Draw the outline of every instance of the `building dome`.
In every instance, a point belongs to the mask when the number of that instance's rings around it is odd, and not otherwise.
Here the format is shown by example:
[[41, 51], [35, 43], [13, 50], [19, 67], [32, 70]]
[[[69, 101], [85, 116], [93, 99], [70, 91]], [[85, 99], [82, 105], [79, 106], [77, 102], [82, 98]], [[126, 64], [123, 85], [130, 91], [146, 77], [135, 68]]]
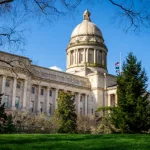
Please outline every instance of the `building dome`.
[[83, 20], [80, 24], [76, 26], [71, 35], [70, 41], [67, 48], [67, 72], [80, 75], [85, 76], [85, 68], [86, 68], [91, 72], [97, 71], [102, 72], [102, 73], [107, 72], [107, 65], [106, 61], [107, 55], [107, 48], [104, 43], [104, 40], [102, 34], [100, 30], [95, 24], [91, 22], [90, 15], [91, 15], [89, 11], [87, 9], [83, 14]]
[[102, 37], [102, 34], [100, 30], [95, 24], [88, 20], [83, 20], [82, 23], [81, 23], [78, 25], [76, 27], [73, 31], [71, 37], [72, 38], [73, 37], [85, 35], [91, 35], [95, 36]]

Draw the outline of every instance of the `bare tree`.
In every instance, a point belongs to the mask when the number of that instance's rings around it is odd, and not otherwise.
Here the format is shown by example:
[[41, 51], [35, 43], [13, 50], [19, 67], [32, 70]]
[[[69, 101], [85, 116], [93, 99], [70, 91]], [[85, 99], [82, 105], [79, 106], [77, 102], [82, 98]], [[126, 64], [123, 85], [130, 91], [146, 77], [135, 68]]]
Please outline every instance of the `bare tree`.
[[[37, 19], [38, 22], [46, 22], [51, 23], [54, 21], [58, 20], [61, 16], [65, 15], [68, 11], [72, 11], [78, 6], [81, 1], [82, 0], [65, 1], [67, 0], [0, 0], [0, 47], [4, 49], [6, 48], [14, 51], [18, 50], [22, 50], [26, 42], [26, 37], [25, 39], [24, 32], [27, 30], [22, 27], [26, 22], [31, 19]], [[17, 75], [16, 70], [15, 72], [16, 67], [15, 62], [20, 63], [21, 60], [12, 60], [8, 61], [0, 59], [1, 63], [5, 63], [11, 67], [13, 72]], [[22, 69], [22, 67], [26, 68], [27, 72], [31, 74], [32, 73], [31, 71], [32, 69], [28, 67], [24, 64], [22, 62], [22, 66], [16, 66]]]
[[117, 11], [113, 18], [113, 19], [115, 18], [119, 19], [120, 25], [121, 25], [125, 26], [126, 32], [130, 30], [131, 30], [135, 32], [139, 32], [143, 27], [148, 28], [150, 28], [150, 1], [148, 0], [119, 0], [121, 1], [113, 0], [109, 0], [109, 2], [115, 7], [113, 8], [117, 8]]
[[25, 44], [25, 38], [21, 35], [23, 35], [24, 29], [22, 29], [22, 24], [26, 22], [32, 18], [33, 19], [37, 18], [38, 22], [46, 22], [51, 23], [54, 21], [58, 20], [58, 18], [64, 15], [69, 11], [72, 11], [80, 4], [81, 0], [65, 1], [67, 0], [0, 0], [0, 46], [6, 46], [12, 49], [17, 49], [21, 47], [19, 46]]
[[[58, 20], [58, 18], [64, 15], [69, 11], [71, 12], [75, 10], [79, 4], [85, 0], [0, 0], [0, 47], [5, 46], [9, 47], [7, 48], [18, 50], [16, 49], [21, 49], [21, 45], [23, 45], [26, 43], [23, 34], [26, 30], [22, 28], [22, 25], [30, 19], [36, 19], [40, 22], [46, 22], [50, 23]], [[105, 5], [105, 2], [108, 2], [116, 11], [116, 12], [113, 16], [113, 21], [114, 23], [114, 18], [117, 19], [119, 26], [124, 26], [126, 31], [130, 31], [139, 32], [143, 27], [148, 28], [150, 27], [150, 0], [108, 0], [106, 1], [102, 0], [98, 0], [94, 2], [97, 4], [95, 5]], [[87, 0], [89, 3], [90, 5], [90, 0]]]
[[[0, 0], [0, 18], [4, 17], [8, 17], [12, 16], [13, 20], [17, 18], [22, 14], [26, 21], [30, 19], [30, 18], [34, 19], [34, 18], [38, 19], [38, 21], [44, 22], [44, 21], [49, 23], [55, 21], [60, 17], [64, 15], [69, 11], [75, 10], [80, 3], [84, 1], [84, 0]], [[115, 18], [118, 22], [119, 26], [124, 26], [126, 31], [130, 31], [139, 32], [143, 27], [148, 28], [150, 27], [150, 1], [148, 0], [107, 0], [113, 7], [116, 11], [116, 12], [113, 16], [113, 22]], [[20, 45], [26, 43], [22, 40], [26, 39], [21, 36], [24, 30], [20, 29], [20, 25], [24, 22], [22, 20], [22, 23], [12, 24], [11, 26], [7, 26], [3, 24], [0, 23], [0, 46], [5, 45], [6, 45], [12, 48], [12, 47], [16, 46], [15, 49], [19, 47]], [[105, 5], [104, 0], [98, 0], [94, 2], [98, 5]], [[90, 0], [85, 0], [86, 1], [90, 4]], [[98, 2], [100, 1], [101, 3]]]

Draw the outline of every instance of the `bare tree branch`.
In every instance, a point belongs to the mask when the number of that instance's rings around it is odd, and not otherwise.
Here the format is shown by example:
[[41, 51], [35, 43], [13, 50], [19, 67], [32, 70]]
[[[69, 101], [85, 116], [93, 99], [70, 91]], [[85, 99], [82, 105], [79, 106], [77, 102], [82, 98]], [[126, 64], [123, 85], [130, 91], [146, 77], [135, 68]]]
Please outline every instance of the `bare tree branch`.
[[9, 3], [15, 1], [13, 0], [0, 0], [0, 5], [3, 4]]

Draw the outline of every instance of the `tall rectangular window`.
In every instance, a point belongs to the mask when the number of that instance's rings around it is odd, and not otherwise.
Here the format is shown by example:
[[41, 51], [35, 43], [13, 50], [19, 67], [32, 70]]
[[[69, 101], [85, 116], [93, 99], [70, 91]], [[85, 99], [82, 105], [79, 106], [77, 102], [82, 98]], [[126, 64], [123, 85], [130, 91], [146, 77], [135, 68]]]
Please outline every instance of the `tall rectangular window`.
[[49, 96], [52, 97], [52, 90], [49, 91]]
[[52, 104], [50, 102], [49, 107], [49, 114], [52, 114]]
[[17, 110], [19, 107], [19, 103], [20, 99], [17, 95], [15, 102], [15, 106]]
[[83, 100], [83, 96], [81, 94], [80, 99], [81, 104]]
[[17, 84], [17, 89], [20, 89], [21, 87], [21, 82], [18, 81]]
[[30, 103], [30, 112], [34, 112], [34, 102], [32, 100]]
[[92, 108], [91, 111], [92, 116], [94, 112]]
[[105, 66], [105, 65], [106, 57], [105, 59], [106, 56], [104, 52], [102, 52], [102, 65]]
[[40, 102], [40, 110], [42, 114], [43, 111], [43, 102]]
[[10, 87], [10, 80], [6, 80], [5, 86], [8, 87]]
[[83, 61], [84, 54], [83, 56], [84, 51], [82, 49], [80, 50], [79, 51], [79, 63], [82, 63]]
[[88, 54], [88, 62], [90, 63], [94, 63], [94, 51], [91, 49], [89, 49]]
[[9, 107], [8, 106], [9, 96], [5, 95], [4, 98], [5, 108]]
[[35, 87], [32, 86], [31, 93], [34, 94], [35, 94]]
[[74, 51], [71, 51], [70, 56], [70, 63], [71, 65], [74, 64]]
[[111, 106], [115, 106], [115, 94], [111, 94], [110, 96], [110, 100]]
[[102, 51], [99, 51], [98, 49], [98, 64], [100, 64], [101, 66], [102, 62]]
[[80, 108], [80, 114], [83, 114], [82, 108]]
[[41, 95], [44, 95], [44, 89], [41, 89]]

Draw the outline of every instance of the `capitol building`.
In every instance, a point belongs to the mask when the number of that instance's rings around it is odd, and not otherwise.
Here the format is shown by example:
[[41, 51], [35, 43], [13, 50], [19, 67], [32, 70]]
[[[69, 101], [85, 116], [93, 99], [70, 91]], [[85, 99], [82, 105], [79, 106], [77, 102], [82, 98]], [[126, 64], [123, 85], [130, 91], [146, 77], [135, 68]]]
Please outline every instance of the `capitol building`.
[[53, 115], [55, 110], [57, 107], [57, 100], [59, 91], [64, 91], [69, 92], [73, 94], [75, 98], [75, 103], [76, 111], [78, 115], [83, 114], [87, 115], [90, 114], [90, 115], [94, 114], [97, 108], [101, 106], [114, 106], [117, 102], [117, 95], [116, 91], [117, 87], [116, 82], [116, 76], [109, 74], [107, 67], [107, 54], [108, 50], [104, 42], [104, 38], [101, 31], [91, 20], [90, 16], [90, 12], [86, 10], [83, 15], [83, 20], [80, 24], [76, 26], [71, 35], [69, 44], [66, 50], [66, 59], [67, 64], [66, 68], [66, 72], [58, 71], [43, 67], [32, 64], [32, 62], [29, 58], [8, 53], [0, 51], [0, 60], [3, 60], [7, 62], [11, 62], [11, 65], [0, 61], [0, 93], [4, 93], [2, 98], [2, 102], [5, 102], [5, 107], [7, 111], [17, 110], [24, 111], [29, 111], [36, 114], [43, 113], [49, 116]]

